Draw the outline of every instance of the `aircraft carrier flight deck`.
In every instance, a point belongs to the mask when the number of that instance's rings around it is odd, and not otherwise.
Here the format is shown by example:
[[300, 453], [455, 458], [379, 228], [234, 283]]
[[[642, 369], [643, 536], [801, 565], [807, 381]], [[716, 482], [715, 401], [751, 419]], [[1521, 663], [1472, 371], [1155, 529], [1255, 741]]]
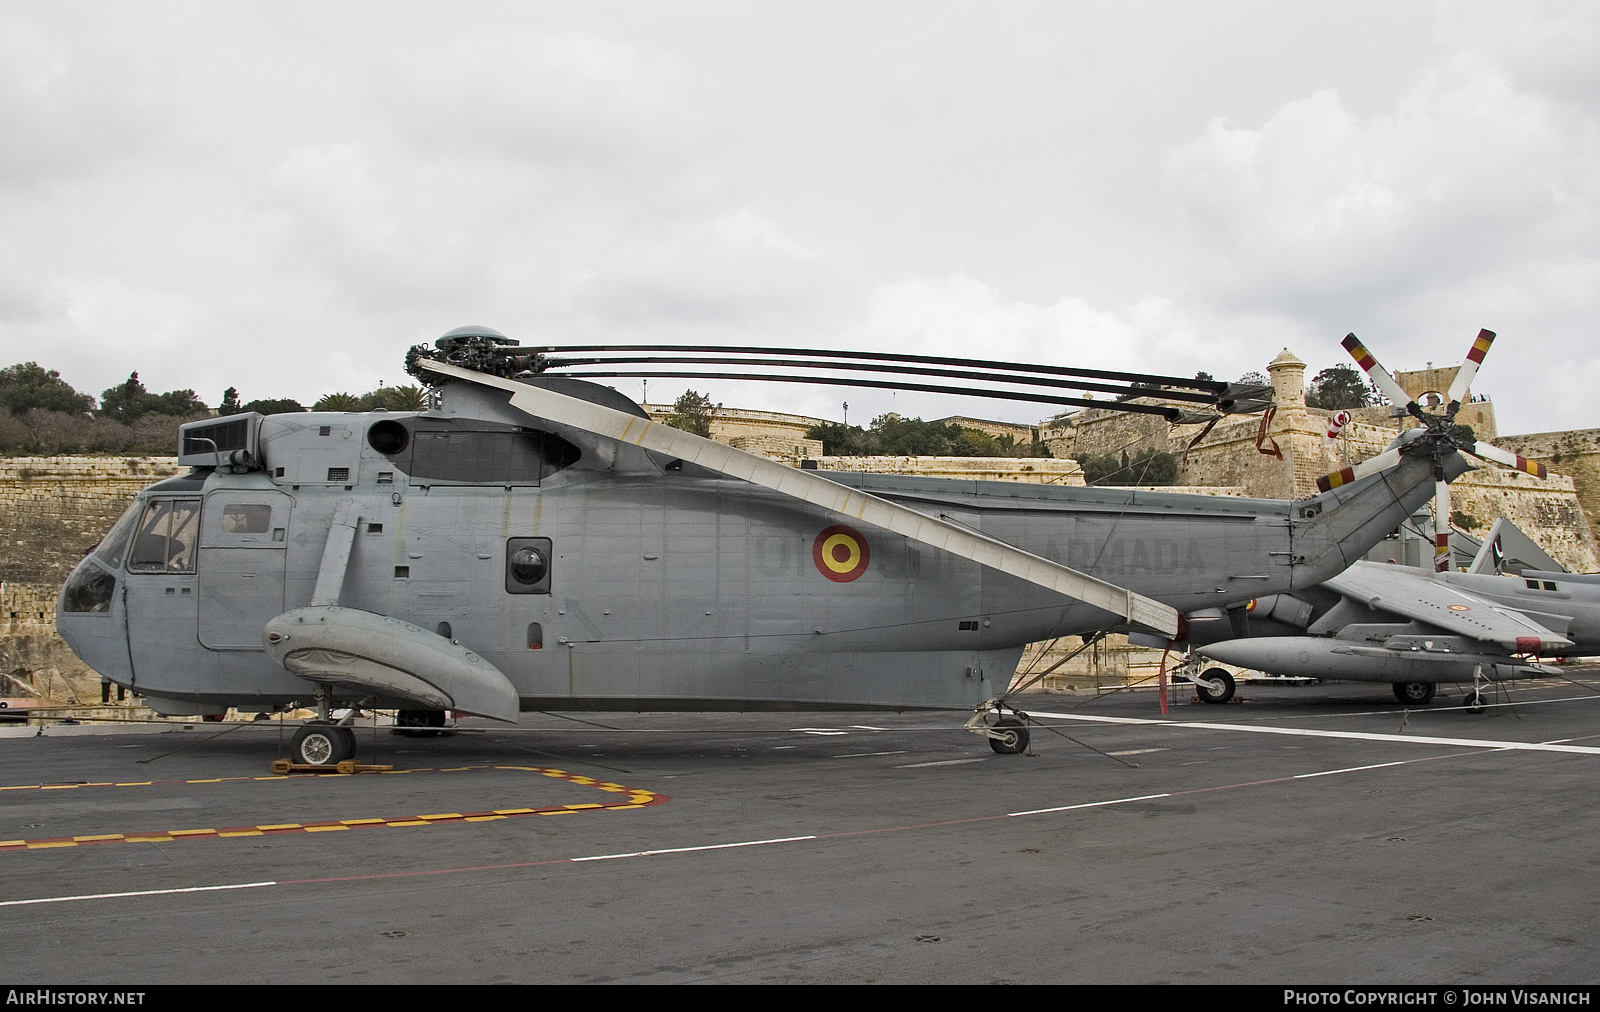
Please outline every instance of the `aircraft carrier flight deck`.
[[276, 776], [268, 768], [291, 732], [275, 724], [10, 729], [0, 733], [0, 914], [11, 977], [31, 983], [1167, 982], [1186, 983], [1591, 983], [1600, 977], [1600, 847], [1600, 667], [1500, 689], [1481, 715], [1458, 706], [1463, 687], [1444, 687], [1433, 706], [1407, 709], [1384, 685], [1240, 686], [1237, 705], [1201, 706], [1180, 686], [1164, 718], [1153, 692], [1026, 697], [1036, 722], [1028, 755], [997, 755], [953, 713], [525, 714], [516, 728], [474, 719], [446, 738], [401, 737], [377, 726], [360, 729], [358, 759], [390, 772]]

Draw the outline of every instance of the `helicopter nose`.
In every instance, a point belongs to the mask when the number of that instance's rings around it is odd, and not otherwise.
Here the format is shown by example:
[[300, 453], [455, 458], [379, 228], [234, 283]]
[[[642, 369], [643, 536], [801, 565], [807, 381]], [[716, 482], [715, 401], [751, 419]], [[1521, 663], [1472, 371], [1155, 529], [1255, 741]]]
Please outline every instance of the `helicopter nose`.
[[79, 563], [66, 583], [57, 602], [56, 623], [58, 634], [84, 663], [103, 676], [122, 684], [131, 684], [133, 676], [128, 651], [128, 632], [119, 592], [122, 577], [87, 558]]

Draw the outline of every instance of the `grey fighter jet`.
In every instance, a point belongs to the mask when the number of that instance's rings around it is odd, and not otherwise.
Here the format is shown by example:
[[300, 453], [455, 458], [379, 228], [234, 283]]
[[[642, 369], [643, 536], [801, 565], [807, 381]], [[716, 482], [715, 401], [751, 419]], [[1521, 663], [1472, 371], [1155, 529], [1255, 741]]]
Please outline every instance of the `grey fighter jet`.
[[[1258, 599], [1242, 618], [1249, 636], [1205, 643], [1211, 636], [1226, 635], [1231, 623], [1189, 623], [1196, 654], [1212, 660], [1279, 675], [1391, 683], [1400, 702], [1430, 703], [1440, 682], [1473, 683], [1463, 702], [1471, 709], [1481, 708], [1484, 683], [1560, 673], [1539, 659], [1600, 654], [1600, 576], [1528, 569], [1502, 575], [1504, 521], [1498, 521], [1466, 573], [1428, 572], [1409, 567], [1364, 561], [1316, 588]], [[1233, 676], [1219, 667], [1196, 676], [1202, 700], [1221, 703], [1233, 690]]]

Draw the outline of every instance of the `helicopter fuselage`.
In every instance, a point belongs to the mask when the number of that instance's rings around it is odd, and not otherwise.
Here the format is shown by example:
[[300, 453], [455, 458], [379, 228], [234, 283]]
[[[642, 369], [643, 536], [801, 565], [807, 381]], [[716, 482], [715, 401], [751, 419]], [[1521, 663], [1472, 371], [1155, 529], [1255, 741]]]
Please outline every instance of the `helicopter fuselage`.
[[[465, 390], [429, 413], [280, 414], [259, 420], [259, 456], [249, 466], [204, 468], [148, 487], [68, 581], [57, 612], [59, 633], [92, 668], [172, 713], [267, 710], [307, 700], [314, 687], [265, 653], [262, 628], [274, 617], [312, 602], [337, 509], [359, 517], [336, 605], [393, 618], [481, 655], [511, 681], [522, 709], [778, 709], [970, 707], [1005, 691], [1026, 644], [1115, 626], [1110, 614], [956, 556], [747, 483], [517, 416], [493, 397]], [[825, 476], [1189, 611], [1233, 605], [1317, 582], [1341, 570], [1429, 497], [1433, 464], [1417, 459], [1381, 476], [1295, 502], [1108, 489], [839, 473]], [[407, 706], [350, 689], [336, 694], [347, 704]]]

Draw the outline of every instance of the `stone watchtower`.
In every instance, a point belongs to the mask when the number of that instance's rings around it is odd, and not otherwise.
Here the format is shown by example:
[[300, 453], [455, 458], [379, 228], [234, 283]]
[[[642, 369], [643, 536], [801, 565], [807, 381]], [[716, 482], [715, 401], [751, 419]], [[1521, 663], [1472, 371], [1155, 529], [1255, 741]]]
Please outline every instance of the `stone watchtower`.
[[[1315, 479], [1324, 471], [1304, 451], [1308, 436], [1322, 424], [1321, 419], [1313, 420], [1308, 413], [1305, 398], [1305, 363], [1285, 347], [1267, 366], [1273, 388], [1277, 411], [1268, 428], [1268, 438], [1277, 442], [1284, 459], [1280, 461], [1269, 457], [1258, 457], [1258, 463], [1270, 476], [1267, 480], [1273, 497], [1294, 498], [1314, 492]], [[1270, 448], [1270, 443], [1263, 441], [1262, 449]]]
[[1305, 380], [1304, 375], [1306, 364], [1285, 347], [1267, 367], [1275, 393], [1275, 400], [1280, 413], [1305, 409]]

